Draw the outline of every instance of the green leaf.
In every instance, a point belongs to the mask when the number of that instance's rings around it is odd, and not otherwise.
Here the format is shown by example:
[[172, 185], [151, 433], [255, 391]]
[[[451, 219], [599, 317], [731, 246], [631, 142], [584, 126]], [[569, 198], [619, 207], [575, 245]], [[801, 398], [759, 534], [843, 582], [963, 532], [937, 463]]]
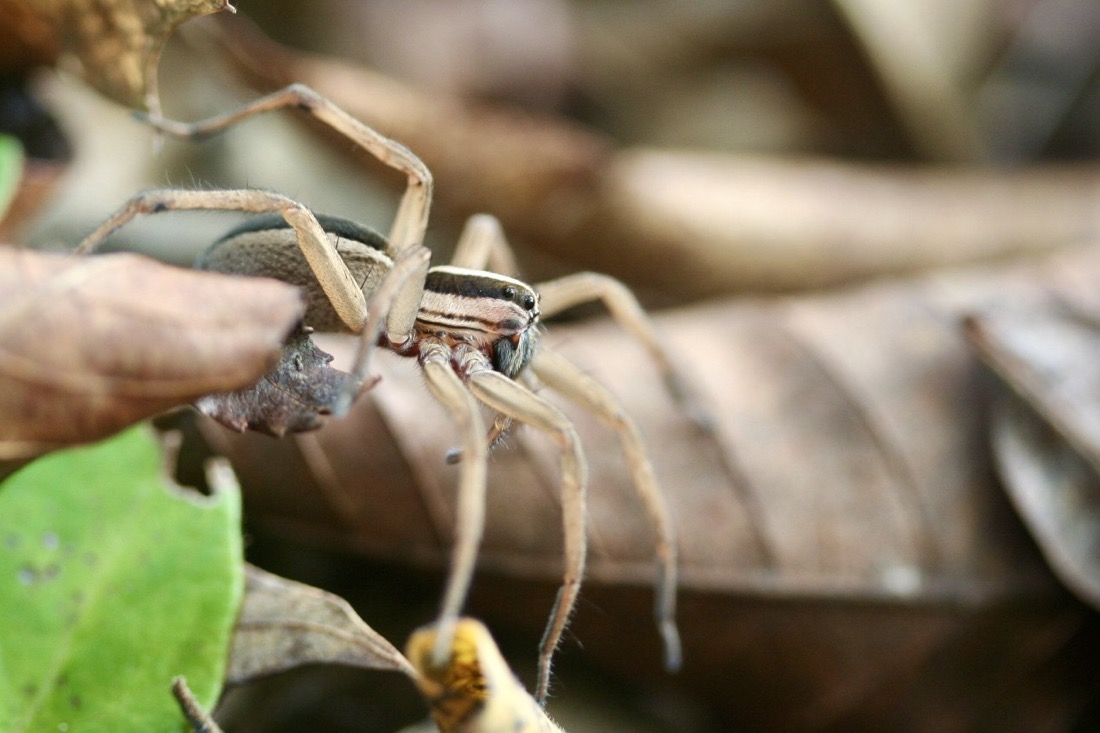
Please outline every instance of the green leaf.
[[2, 220], [12, 199], [17, 191], [22, 176], [23, 160], [23, 154], [21, 144], [17, 139], [7, 135], [0, 134], [0, 220]]
[[198, 700], [209, 708], [216, 702], [224, 676], [228, 644], [244, 587], [240, 527], [240, 498], [235, 486], [220, 491], [211, 499], [186, 495], [163, 476], [159, 445], [149, 431], [138, 427], [97, 445], [52, 454], [27, 466], [0, 486], [0, 731], [15, 733], [26, 731], [179, 731], [183, 721], [169, 690], [174, 675], [185, 675]]

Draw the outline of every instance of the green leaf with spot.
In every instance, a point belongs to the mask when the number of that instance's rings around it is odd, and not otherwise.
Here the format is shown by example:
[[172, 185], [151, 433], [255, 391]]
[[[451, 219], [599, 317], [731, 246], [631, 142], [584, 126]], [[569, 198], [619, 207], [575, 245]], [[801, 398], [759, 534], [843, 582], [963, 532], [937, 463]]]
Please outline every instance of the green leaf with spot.
[[23, 153], [21, 144], [16, 138], [0, 134], [0, 219], [2, 219], [9, 205], [17, 190], [22, 176], [23, 164]]
[[243, 591], [239, 493], [234, 485], [207, 499], [175, 487], [164, 475], [160, 448], [150, 431], [138, 427], [97, 445], [52, 454], [25, 467], [0, 486], [0, 731], [149, 732], [180, 731], [183, 720], [169, 689], [174, 676], [183, 674], [202, 705], [214, 705], [224, 677], [228, 645]]

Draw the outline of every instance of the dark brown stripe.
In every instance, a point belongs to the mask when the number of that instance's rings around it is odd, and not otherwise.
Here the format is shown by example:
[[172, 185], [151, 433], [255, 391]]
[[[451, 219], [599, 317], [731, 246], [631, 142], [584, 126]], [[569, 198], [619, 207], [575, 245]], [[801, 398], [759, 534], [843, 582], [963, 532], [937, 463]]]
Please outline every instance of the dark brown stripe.
[[521, 289], [510, 283], [502, 283], [499, 279], [489, 276], [477, 276], [464, 273], [460, 274], [445, 272], [435, 270], [428, 273], [425, 284], [425, 289], [436, 293], [449, 294], [473, 298], [489, 298], [514, 302], [516, 295], [509, 298], [504, 295], [505, 288], [510, 288], [515, 294]]
[[483, 318], [450, 312], [421, 310], [418, 314], [418, 320], [434, 323], [440, 323], [440, 321], [431, 321], [430, 318], [436, 318], [449, 319], [453, 322], [464, 323], [473, 323], [482, 325], [488, 328], [493, 328], [499, 326], [501, 322]]
[[[385, 237], [367, 226], [339, 217], [314, 213], [323, 230], [341, 238], [359, 242], [373, 249], [385, 252], [388, 246]], [[224, 235], [216, 244], [226, 241], [242, 234], [275, 229], [290, 229], [289, 225], [280, 213], [272, 213], [253, 217]]]

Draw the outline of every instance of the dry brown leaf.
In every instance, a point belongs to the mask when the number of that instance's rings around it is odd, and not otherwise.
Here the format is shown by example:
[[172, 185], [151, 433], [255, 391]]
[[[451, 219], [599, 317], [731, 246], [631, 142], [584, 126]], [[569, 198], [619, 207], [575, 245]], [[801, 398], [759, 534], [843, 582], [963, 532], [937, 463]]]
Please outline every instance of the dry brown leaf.
[[337, 402], [347, 389], [352, 376], [328, 366], [332, 356], [317, 348], [305, 331], [299, 328], [287, 340], [278, 364], [253, 386], [239, 391], [206, 395], [195, 402], [200, 411], [236, 431], [251, 429], [277, 436], [290, 432], [304, 432], [321, 427], [323, 416], [332, 414]]
[[320, 589], [285, 579], [252, 566], [247, 566], [245, 596], [232, 641], [226, 684], [242, 684], [266, 675], [308, 664], [336, 663], [365, 668], [402, 672], [413, 677], [417, 674], [406, 658], [384, 638], [367, 625], [344, 599]]
[[407, 645], [407, 656], [418, 672], [417, 685], [431, 707], [433, 717], [441, 733], [565, 733], [547, 715], [515, 677], [485, 626], [474, 619], [462, 618], [456, 623], [450, 657], [442, 668], [431, 662], [437, 634], [436, 626], [426, 626], [414, 632]]
[[24, 48], [36, 58], [50, 60], [62, 51], [72, 54], [80, 63], [84, 79], [101, 93], [127, 106], [155, 110], [159, 109], [156, 70], [163, 44], [179, 25], [189, 19], [232, 8], [228, 0], [0, 0], [0, 13], [7, 27], [1, 37], [7, 38], [18, 48]]
[[[548, 328], [547, 342], [615, 391], [639, 422], [677, 521], [680, 537], [684, 670], [672, 678], [661, 670], [659, 638], [649, 622], [653, 583], [652, 538], [615, 439], [597, 420], [571, 409], [591, 464], [589, 573], [571, 631], [584, 652], [565, 646], [562, 653], [592, 659], [656, 686], [687, 685], [706, 695], [734, 722], [761, 729], [853, 730], [938, 730], [941, 711], [950, 707], [957, 729], [1063, 730], [1095, 686], [1095, 646], [1081, 640], [1091, 616], [1057, 583], [995, 478], [989, 457], [983, 372], [958, 328], [961, 314], [998, 302], [1047, 302], [1052, 291], [1088, 293], [1100, 277], [1100, 249], [1089, 248], [1023, 266], [884, 284], [818, 298], [716, 303], [658, 317], [658, 324], [718, 419], [717, 444], [702, 438], [661, 389], [655, 371], [620, 329], [606, 322]], [[217, 432], [214, 437], [237, 467], [257, 521], [270, 529], [333, 542], [391, 560], [446, 565], [454, 518], [455, 469], [443, 460], [457, 433], [424, 391], [414, 363], [381, 353], [373, 366], [384, 378], [347, 420], [334, 421], [291, 450]], [[532, 657], [562, 566], [557, 464], [553, 442], [532, 430], [521, 430], [492, 455], [487, 525], [469, 610], [488, 620], [530, 628]], [[329, 341], [338, 361], [354, 349]]]
[[101, 438], [129, 424], [208, 393], [248, 386], [277, 360], [285, 336], [304, 314], [304, 303], [296, 289], [282, 283], [185, 270], [126, 253], [88, 258], [0, 248], [0, 457], [11, 458], [36, 454], [59, 446]]
[[986, 312], [968, 321], [968, 334], [985, 361], [1011, 389], [1000, 396], [992, 422], [992, 439], [997, 462], [1009, 493], [1051, 565], [1065, 583], [1095, 608], [1100, 608], [1100, 382], [1096, 366], [1100, 361], [1100, 328], [1095, 316], [1058, 305], [1026, 311], [1015, 308]]
[[0, 73], [18, 73], [37, 66], [54, 64], [61, 51], [58, 30], [43, 13], [39, 3], [28, 0], [1, 0], [0, 7], [4, 20], [0, 25]]

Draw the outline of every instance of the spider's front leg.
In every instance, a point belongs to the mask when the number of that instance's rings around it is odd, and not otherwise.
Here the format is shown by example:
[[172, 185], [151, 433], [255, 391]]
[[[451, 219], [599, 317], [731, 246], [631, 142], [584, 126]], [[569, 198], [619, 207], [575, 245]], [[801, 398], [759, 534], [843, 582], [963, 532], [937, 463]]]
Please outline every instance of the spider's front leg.
[[[626, 456], [634, 487], [646, 511], [655, 534], [658, 577], [654, 612], [664, 643], [666, 667], [674, 671], [681, 664], [681, 646], [675, 620], [677, 576], [677, 537], [670, 510], [660, 489], [638, 426], [608, 390], [556, 353], [541, 347], [528, 370], [516, 377], [530, 388], [540, 381], [598, 417], [616, 432]], [[586, 301], [601, 300], [613, 315], [651, 354], [675, 399], [700, 424], [708, 424], [706, 412], [664, 348], [651, 321], [629, 289], [613, 278], [593, 273], [582, 273], [539, 285], [541, 316], [550, 315]], [[451, 265], [478, 270], [488, 267], [511, 276], [516, 275], [515, 259], [498, 219], [481, 213], [469, 218], [456, 247]], [[501, 414], [488, 438], [490, 448], [509, 427], [510, 415]], [[457, 462], [461, 455], [453, 453], [448, 456], [450, 462]]]
[[450, 349], [438, 342], [421, 343], [419, 358], [426, 384], [439, 402], [444, 405], [459, 428], [463, 447], [470, 459], [463, 463], [457, 491], [458, 496], [454, 547], [452, 551], [451, 568], [441, 608], [438, 628], [432, 656], [435, 664], [442, 666], [448, 658], [456, 624], [473, 576], [480, 542], [484, 531], [487, 473], [487, 457], [482, 447], [484, 426], [478, 405], [452, 368]]
[[[541, 642], [535, 698], [541, 703], [545, 701], [549, 686], [552, 659], [576, 602], [584, 573], [587, 551], [587, 462], [574, 426], [567, 416], [551, 404], [503, 374], [496, 371], [482, 353], [467, 345], [460, 345], [454, 348], [454, 360], [469, 389], [478, 400], [498, 412], [543, 431], [552, 437], [557, 444], [561, 455], [560, 473], [565, 566], [563, 580]], [[484, 460], [484, 448], [479, 445], [479, 460]]]
[[[360, 330], [366, 310], [366, 299], [344, 262], [330, 243], [315, 215], [304, 205], [281, 194], [258, 189], [191, 190], [180, 189], [159, 189], [142, 192], [134, 196], [81, 242], [73, 252], [80, 255], [92, 253], [108, 239], [112, 233], [139, 216], [169, 211], [205, 210], [280, 214], [294, 230], [297, 242], [315, 278], [341, 320], [352, 331]], [[278, 277], [280, 273], [272, 272], [271, 277]]]

